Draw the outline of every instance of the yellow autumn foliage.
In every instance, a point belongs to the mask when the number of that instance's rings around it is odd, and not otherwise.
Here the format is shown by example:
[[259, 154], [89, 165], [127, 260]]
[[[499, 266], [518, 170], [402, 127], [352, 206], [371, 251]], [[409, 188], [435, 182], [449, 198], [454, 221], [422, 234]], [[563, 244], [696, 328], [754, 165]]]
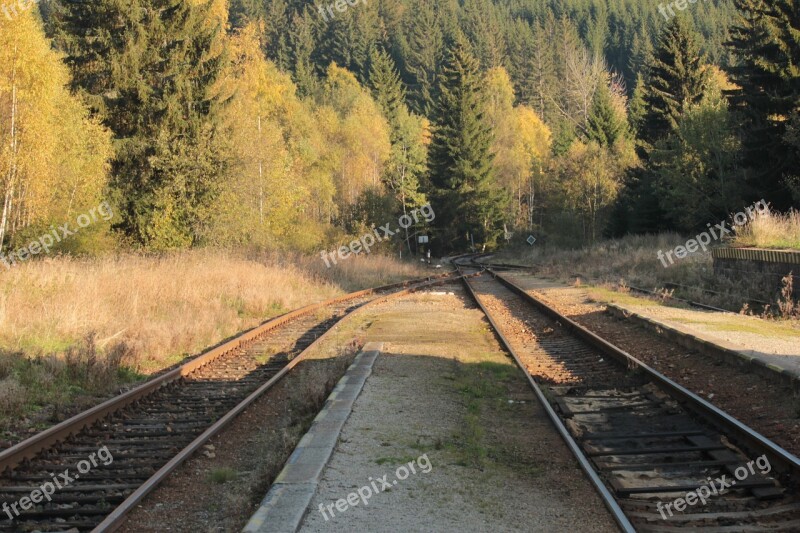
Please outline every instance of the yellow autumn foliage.
[[[112, 154], [110, 135], [107, 130], [89, 117], [85, 108], [68, 90], [69, 73], [60, 56], [53, 50], [44, 34], [37, 10], [22, 11], [12, 20], [0, 17], [0, 202], [0, 246], [19, 244], [54, 224], [62, 224], [98, 205], [101, 200], [108, 177], [108, 162]], [[88, 246], [87, 235], [93, 231], [87, 231], [82, 234], [82, 242]], [[64, 243], [75, 248], [76, 243]]]
[[486, 119], [493, 126], [494, 140], [492, 148], [495, 171], [499, 184], [515, 198], [511, 205], [512, 212], [509, 217], [518, 225], [532, 225], [533, 214], [545, 186], [543, 169], [549, 157], [552, 141], [551, 131], [534, 110], [524, 105], [514, 106], [514, 96], [513, 85], [507, 72], [501, 67], [490, 69], [486, 76]]

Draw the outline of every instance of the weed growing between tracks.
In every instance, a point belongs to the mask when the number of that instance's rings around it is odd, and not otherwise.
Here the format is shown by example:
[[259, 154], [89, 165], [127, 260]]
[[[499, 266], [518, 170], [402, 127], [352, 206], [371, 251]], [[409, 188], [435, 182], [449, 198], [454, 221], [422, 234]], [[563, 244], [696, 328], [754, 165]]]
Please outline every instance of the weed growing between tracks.
[[208, 476], [209, 482], [215, 484], [225, 484], [229, 482], [234, 481], [239, 477], [239, 473], [233, 469], [227, 468], [221, 468], [219, 469], [215, 469], [210, 472]]
[[509, 390], [514, 381], [519, 379], [519, 371], [514, 365], [492, 362], [482, 362], [472, 365], [463, 365], [454, 360], [454, 375], [453, 382], [466, 404], [466, 411], [463, 422], [463, 432], [457, 444], [463, 454], [463, 466], [486, 467], [493, 461], [503, 462], [503, 458], [509, 454], [500, 447], [495, 447], [487, 437], [485, 428], [487, 420], [496, 419], [495, 415], [509, 411]]

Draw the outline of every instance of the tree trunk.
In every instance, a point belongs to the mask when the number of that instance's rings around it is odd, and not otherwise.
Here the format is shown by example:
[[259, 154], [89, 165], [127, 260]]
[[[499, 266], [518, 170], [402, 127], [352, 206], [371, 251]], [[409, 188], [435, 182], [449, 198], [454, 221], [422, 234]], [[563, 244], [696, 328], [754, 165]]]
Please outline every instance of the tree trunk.
[[[263, 161], [259, 150], [259, 215], [260, 225], [263, 226], [264, 224], [264, 193], [263, 170]], [[259, 143], [261, 142], [262, 124], [260, 114], [258, 117], [258, 135]]]
[[[401, 200], [403, 211], [404, 216], [407, 216], [406, 197], [405, 181], [406, 171], [406, 166], [403, 164], [401, 168], [400, 179]], [[408, 227], [404, 228], [407, 247], [409, 252], [409, 256], [413, 256], [413, 253], [411, 245], [411, 236], [410, 238]], [[407, 148], [404, 144], [403, 149], [403, 159], [405, 162]]]
[[[17, 100], [16, 75], [16, 64], [12, 71], [12, 90], [11, 113], [10, 142], [10, 162], [6, 180], [6, 188], [4, 196], [3, 211], [0, 217], [0, 252], [2, 250], [6, 235], [6, 229], [12, 216], [13, 198], [17, 173], [17, 158], [18, 148], [17, 129], [16, 125], [18, 108]], [[13, 54], [16, 56], [16, 46]]]

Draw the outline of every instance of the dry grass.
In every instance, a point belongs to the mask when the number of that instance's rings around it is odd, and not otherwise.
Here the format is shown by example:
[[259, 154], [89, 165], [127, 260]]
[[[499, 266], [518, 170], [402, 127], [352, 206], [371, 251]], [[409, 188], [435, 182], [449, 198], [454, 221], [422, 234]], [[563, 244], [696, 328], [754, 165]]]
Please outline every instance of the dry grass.
[[334, 284], [345, 292], [351, 292], [368, 287], [374, 287], [394, 283], [408, 279], [430, 275], [431, 271], [426, 266], [411, 262], [400, 261], [394, 258], [375, 254], [367, 256], [363, 255], [351, 257], [327, 268], [324, 262], [319, 255], [305, 256], [298, 254], [283, 255], [269, 254], [254, 254], [254, 258], [261, 262], [299, 268], [307, 275], [315, 279]]
[[672, 250], [675, 246], [685, 244], [687, 238], [672, 232], [655, 236], [628, 236], [622, 239], [600, 242], [592, 246], [578, 249], [542, 248], [531, 247], [520, 251], [503, 252], [502, 257], [507, 257], [523, 264], [535, 264], [544, 275], [566, 281], [574, 282], [578, 277], [586, 281], [599, 281], [607, 283], [615, 283], [622, 280], [634, 285], [650, 288], [690, 276], [696, 278], [696, 274], [710, 271], [712, 264], [710, 254], [694, 254], [665, 269], [657, 257], [658, 250]]
[[738, 230], [732, 242], [733, 246], [744, 247], [752, 247], [776, 249], [791, 249], [800, 250], [800, 211], [791, 211], [785, 215], [769, 212], [759, 216], [742, 228]]
[[[389, 283], [424, 275], [417, 266], [377, 256], [351, 259], [329, 270], [318, 257], [308, 257], [201, 250], [154, 257], [126, 254], [98, 259], [57, 258], [23, 264], [0, 273], [0, 429], [7, 429], [11, 419], [40, 412], [29, 425], [47, 425], [68, 415], [69, 407], [80, 408], [119, 387], [170, 366], [226, 338], [284, 312], [361, 288]], [[68, 406], [65, 412], [55, 406]]]
[[[774, 287], [758, 286], [754, 283], [744, 285], [714, 275], [711, 254], [699, 251], [664, 268], [657, 256], [658, 251], [667, 251], [686, 243], [687, 237], [672, 233], [658, 235], [640, 236], [628, 236], [621, 239], [601, 242], [586, 248], [571, 250], [553, 248], [530, 248], [505, 251], [499, 256], [503, 261], [535, 266], [540, 274], [564, 282], [575, 283], [578, 278], [593, 285], [601, 285], [617, 289], [632, 286], [659, 292], [668, 284], [681, 285], [692, 289], [681, 288], [675, 291], [675, 296], [737, 311], [741, 309], [743, 303], [750, 299], [763, 299], [765, 294], [778, 295]], [[702, 289], [709, 289], [723, 294], [713, 296]]]

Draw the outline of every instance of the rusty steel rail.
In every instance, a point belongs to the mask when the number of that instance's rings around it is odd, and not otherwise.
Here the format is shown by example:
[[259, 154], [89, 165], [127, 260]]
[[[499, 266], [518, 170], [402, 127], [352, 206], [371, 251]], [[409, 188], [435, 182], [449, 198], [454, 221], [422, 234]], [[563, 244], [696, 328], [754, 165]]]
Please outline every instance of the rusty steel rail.
[[336, 303], [347, 301], [378, 292], [404, 287], [427, 280], [452, 276], [451, 272], [421, 280], [408, 281], [360, 291], [301, 308], [270, 320], [229, 341], [209, 350], [190, 361], [133, 389], [104, 402], [5, 450], [0, 455], [0, 473], [7, 472], [26, 460], [32, 459], [43, 451], [53, 447], [71, 436], [135, 402], [192, 373], [221, 357], [250, 343], [258, 337], [295, 319]]
[[[371, 307], [399, 297], [404, 296], [425, 288], [448, 282], [453, 274], [447, 273], [428, 280], [400, 291], [389, 294], [368, 302], [357, 309], [345, 315], [296, 357], [291, 360], [282, 370], [230, 411], [167, 463], [144, 484], [135, 491], [94, 529], [92, 533], [103, 533], [116, 531], [124, 522], [127, 514], [175, 470], [212, 438], [219, 433], [231, 422], [283, 378], [287, 373], [304, 360], [307, 355], [333, 332], [334, 327], [343, 321]], [[395, 285], [388, 287], [407, 286], [415, 282], [407, 282], [403, 284]], [[364, 291], [354, 294], [364, 295]]]
[[[609, 364], [622, 370], [622, 376], [631, 376], [630, 381], [620, 381], [639, 387], [644, 383], [656, 387], [682, 411], [700, 424], [698, 428], [707, 427], [719, 442], [732, 451], [735, 463], [747, 453], [755, 452], [768, 458], [771, 469], [784, 475], [780, 481], [775, 478], [764, 479], [764, 491], [775, 491], [770, 494], [753, 495], [749, 498], [757, 505], [764, 499], [778, 498], [781, 490], [789, 503], [800, 472], [800, 459], [715, 406], [554, 309], [549, 303], [533, 295], [506, 277], [474, 262], [470, 268], [482, 269], [523, 302], [557, 325], [570, 337], [590, 348], [599, 356], [605, 357]], [[554, 400], [550, 395], [546, 395], [538, 380], [529, 372], [520, 355], [515, 351], [495, 320], [481, 301], [472, 286], [464, 279], [468, 292], [485, 314], [500, 341], [523, 371], [542, 406], [604, 501], [619, 526], [625, 531], [634, 531], [640, 526], [648, 530], [661, 531], [670, 526], [652, 526], [648, 513], [637, 509], [638, 505], [646, 505], [647, 501], [630, 500], [625, 486], [615, 483], [618, 479], [612, 476], [613, 472], [626, 469], [621, 466], [600, 466], [595, 462], [591, 446], [586, 448], [585, 436], [582, 445], [556, 410], [566, 414], [564, 404]], [[663, 478], [643, 492], [682, 492], [682, 488]], [[790, 514], [794, 511], [780, 502], [776, 508], [786, 515], [777, 525], [784, 527], [796, 527], [796, 522]], [[655, 454], [665, 452], [656, 448], [649, 450], [645, 447], [630, 446], [627, 450], [617, 450], [620, 454], [627, 455], [634, 452]], [[632, 438], [636, 431], [624, 431], [634, 426], [625, 426], [626, 420], [616, 421], [618, 432]], [[688, 436], [693, 431], [702, 431], [691, 425], [686, 425], [673, 435], [665, 434], [665, 438], [680, 437], [679, 431], [685, 431]], [[705, 473], [702, 461], [698, 461], [701, 475], [697, 477], [698, 471], [687, 470], [689, 477], [695, 476], [700, 480]], [[641, 431], [642, 437], [659, 438], [658, 432]], [[596, 387], [599, 390], [609, 385], [602, 375]], [[602, 455], [614, 456], [614, 447], [608, 447]], [[737, 514], [720, 504], [721, 513]], [[724, 525], [726, 517], [722, 516], [718, 525]], [[586, 382], [591, 384], [591, 373], [588, 373]], [[592, 438], [601, 439], [601, 433], [596, 433]], [[665, 459], [651, 459], [655, 464]], [[695, 520], [701, 522], [705, 519], [701, 516]], [[560, 360], [571, 360], [569, 355]], [[626, 422], [638, 423], [632, 418]], [[634, 464], [630, 472], [637, 471]], [[654, 399], [652, 406], [660, 403]], [[593, 386], [586, 385], [591, 392]], [[712, 511], [708, 517], [716, 516]], [[692, 479], [689, 484], [698, 482]], [[648, 462], [643, 460], [642, 467]], [[770, 511], [764, 511], [766, 517]]]
[[481, 301], [468, 281], [468, 276], [464, 276], [462, 271], [462, 280], [468, 293], [484, 314], [496, 336], [505, 350], [510, 354], [518, 366], [523, 372], [539, 403], [543, 408], [557, 431], [579, 463], [581, 468], [596, 490], [615, 521], [622, 531], [626, 533], [637, 533], [635, 529], [612, 494], [609, 490], [577, 443], [573, 438], [551, 405], [538, 383], [527, 370], [522, 360], [503, 333], [491, 314]]

